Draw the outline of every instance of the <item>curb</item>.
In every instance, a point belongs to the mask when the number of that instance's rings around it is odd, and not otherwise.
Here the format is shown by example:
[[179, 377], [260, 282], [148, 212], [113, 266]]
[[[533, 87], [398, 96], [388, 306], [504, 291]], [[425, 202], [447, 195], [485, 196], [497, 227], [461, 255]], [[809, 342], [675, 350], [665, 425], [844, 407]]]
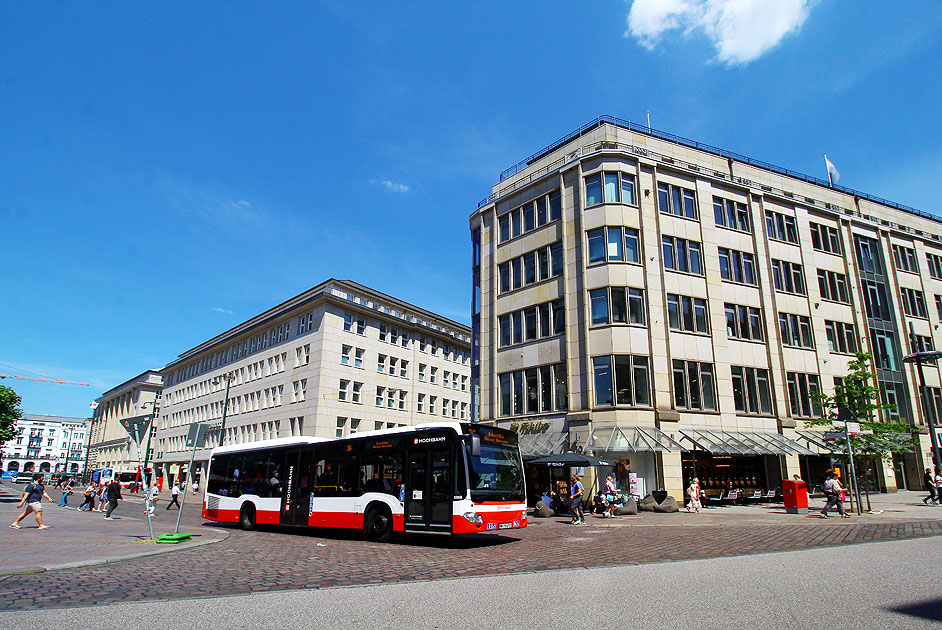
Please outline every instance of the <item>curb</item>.
[[221, 536], [207, 540], [196, 541], [188, 544], [180, 545], [164, 545], [160, 549], [102, 559], [85, 560], [44, 566], [19, 568], [0, 575], [0, 582], [12, 577], [28, 574], [37, 573], [99, 565], [111, 564], [125, 561], [190, 549], [227, 540], [231, 534], [227, 531], [210, 528], [206, 529]]

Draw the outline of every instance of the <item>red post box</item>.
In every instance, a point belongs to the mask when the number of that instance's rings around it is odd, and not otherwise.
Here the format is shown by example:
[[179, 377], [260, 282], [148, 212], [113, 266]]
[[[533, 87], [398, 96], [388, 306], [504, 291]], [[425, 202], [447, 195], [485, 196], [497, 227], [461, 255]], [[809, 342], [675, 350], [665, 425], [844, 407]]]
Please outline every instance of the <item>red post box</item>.
[[784, 504], [787, 513], [798, 514], [808, 514], [808, 497], [807, 484], [801, 480], [783, 480], [782, 485]]

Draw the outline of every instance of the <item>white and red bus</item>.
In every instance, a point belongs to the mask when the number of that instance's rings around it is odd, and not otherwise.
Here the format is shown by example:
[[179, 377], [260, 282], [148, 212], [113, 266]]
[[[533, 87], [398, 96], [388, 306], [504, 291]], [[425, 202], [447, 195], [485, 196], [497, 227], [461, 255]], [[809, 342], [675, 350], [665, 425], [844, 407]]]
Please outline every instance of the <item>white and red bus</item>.
[[237, 523], [247, 531], [259, 524], [360, 529], [371, 540], [386, 541], [395, 533], [464, 534], [527, 527], [523, 466], [515, 432], [497, 428], [457, 423], [429, 423], [421, 425], [361, 433], [342, 439], [293, 437], [221, 447], [212, 450], [202, 516], [213, 521]]

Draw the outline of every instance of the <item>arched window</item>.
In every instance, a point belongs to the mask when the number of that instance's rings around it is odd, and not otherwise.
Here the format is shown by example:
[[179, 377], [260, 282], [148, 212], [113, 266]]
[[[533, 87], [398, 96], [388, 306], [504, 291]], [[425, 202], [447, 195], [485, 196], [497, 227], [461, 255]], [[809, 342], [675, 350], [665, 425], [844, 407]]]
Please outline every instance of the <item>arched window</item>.
[[10, 471], [14, 472], [18, 472], [20, 468], [20, 463], [17, 461], [12, 461], [10, 462], [9, 462], [7, 470]]
[[50, 472], [50, 470], [51, 466], [49, 462], [44, 462], [42, 463], [41, 463], [39, 472], [43, 472], [46, 473]]
[[24, 472], [34, 472], [35, 468], [35, 463], [33, 462], [26, 462], [24, 466]]

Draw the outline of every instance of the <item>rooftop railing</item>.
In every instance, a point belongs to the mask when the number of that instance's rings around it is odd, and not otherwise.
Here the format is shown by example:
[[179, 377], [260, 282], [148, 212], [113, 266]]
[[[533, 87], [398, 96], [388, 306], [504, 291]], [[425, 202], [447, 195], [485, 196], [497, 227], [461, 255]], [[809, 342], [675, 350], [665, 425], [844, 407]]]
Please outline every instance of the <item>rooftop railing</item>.
[[[500, 173], [500, 182], [519, 173], [536, 161], [604, 124], [608, 124], [729, 159], [771, 172], [823, 187], [909, 213], [936, 222], [942, 223], [942, 217], [902, 204], [839, 185], [832, 185], [828, 181], [730, 151], [692, 140], [670, 133], [661, 131], [612, 116], [600, 116]], [[569, 161], [564, 157], [531, 174], [526, 178], [526, 182], [533, 181]], [[510, 190], [519, 188], [523, 182], [515, 182], [513, 186], [490, 195], [477, 204], [479, 208], [495, 200]]]

